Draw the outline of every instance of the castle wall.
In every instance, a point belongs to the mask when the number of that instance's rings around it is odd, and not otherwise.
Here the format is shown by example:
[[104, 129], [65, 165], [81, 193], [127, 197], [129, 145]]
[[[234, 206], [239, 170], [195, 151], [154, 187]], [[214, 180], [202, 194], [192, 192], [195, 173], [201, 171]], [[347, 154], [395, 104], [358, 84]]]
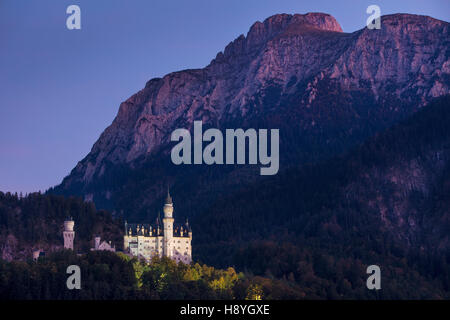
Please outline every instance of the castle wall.
[[172, 237], [170, 243], [166, 245], [167, 254], [164, 249], [164, 237], [162, 236], [153, 237], [149, 236], [124, 236], [124, 249], [129, 251], [134, 256], [141, 257], [149, 261], [154, 256], [158, 255], [160, 257], [167, 256], [177, 261], [181, 261], [185, 263], [191, 263], [191, 254], [192, 250], [191, 245], [191, 239], [187, 237]]

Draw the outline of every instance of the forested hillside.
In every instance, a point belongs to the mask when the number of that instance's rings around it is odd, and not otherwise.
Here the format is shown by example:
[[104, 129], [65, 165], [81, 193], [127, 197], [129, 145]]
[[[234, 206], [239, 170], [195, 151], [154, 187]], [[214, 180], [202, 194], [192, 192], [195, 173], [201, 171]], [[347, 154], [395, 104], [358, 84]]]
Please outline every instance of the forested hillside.
[[120, 248], [123, 242], [122, 233], [123, 224], [117, 220], [113, 220], [108, 212], [96, 209], [94, 203], [86, 203], [80, 198], [49, 195], [43, 195], [39, 193], [32, 193], [26, 196], [0, 192], [0, 244], [1, 258], [6, 260], [15, 259], [25, 259], [32, 258], [32, 249], [41, 249], [48, 252], [59, 249], [63, 246], [63, 221], [69, 217], [74, 218], [76, 231], [74, 244], [76, 252], [88, 252], [93, 246], [93, 238], [99, 234], [103, 239], [114, 242], [112, 243]]
[[[251, 270], [260, 274], [271, 274], [277, 277], [289, 277], [290, 273], [303, 286], [321, 286], [323, 291], [329, 279], [332, 288], [344, 279], [352, 285], [347, 288], [354, 294], [364, 285], [343, 275], [342, 270], [356, 268], [353, 272], [361, 275], [363, 267], [372, 264], [380, 265], [390, 277], [389, 283], [395, 286], [398, 294], [409, 286], [403, 294], [412, 297], [426, 292], [423, 281], [432, 283], [448, 296], [450, 288], [450, 259], [449, 250], [450, 218], [449, 210], [450, 152], [450, 98], [446, 96], [427, 106], [410, 118], [369, 140], [363, 145], [340, 157], [321, 163], [293, 168], [266, 183], [260, 183], [237, 190], [233, 196], [222, 196], [209, 208], [199, 214], [192, 225], [204, 227], [196, 234], [197, 252], [208, 263], [214, 263], [220, 266], [229, 263], [227, 257], [234, 255], [236, 268]], [[413, 275], [423, 279], [412, 281], [405, 278]], [[325, 296], [324, 292], [319, 290], [319, 296]], [[307, 281], [304, 275], [309, 273], [310, 277]], [[405, 282], [400, 286], [403, 276]]]

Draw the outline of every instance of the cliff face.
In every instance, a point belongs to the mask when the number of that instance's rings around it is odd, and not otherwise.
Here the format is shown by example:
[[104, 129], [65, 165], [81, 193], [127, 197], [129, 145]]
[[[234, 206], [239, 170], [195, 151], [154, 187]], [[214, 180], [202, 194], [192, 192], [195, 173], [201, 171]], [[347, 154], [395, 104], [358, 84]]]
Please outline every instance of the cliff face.
[[[410, 115], [434, 98], [449, 93], [450, 57], [449, 24], [429, 17], [403, 14], [383, 16], [381, 30], [370, 30], [366, 28], [350, 34], [344, 33], [335, 19], [328, 14], [310, 13], [303, 15], [275, 15], [253, 25], [246, 36], [242, 35], [229, 44], [204, 69], [186, 70], [169, 74], [163, 77], [150, 80], [143, 89], [121, 104], [115, 120], [103, 133], [90, 152], [73, 170], [55, 190], [60, 193], [82, 195], [89, 199], [108, 201], [116, 195], [120, 187], [112, 181], [113, 167], [137, 168], [146, 163], [160, 159], [170, 151], [170, 135], [175, 128], [192, 128], [194, 120], [202, 120], [204, 124], [220, 128], [279, 128], [281, 137], [281, 161], [284, 166], [327, 158], [343, 151], [377, 132]], [[155, 186], [144, 185], [147, 191]], [[154, 180], [165, 179], [162, 174]]]

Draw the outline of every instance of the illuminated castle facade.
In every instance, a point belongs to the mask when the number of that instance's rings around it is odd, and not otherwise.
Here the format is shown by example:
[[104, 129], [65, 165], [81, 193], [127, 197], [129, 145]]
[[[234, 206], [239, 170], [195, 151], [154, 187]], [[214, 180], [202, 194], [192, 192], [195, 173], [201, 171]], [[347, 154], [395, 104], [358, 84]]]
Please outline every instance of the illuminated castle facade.
[[155, 256], [164, 257], [168, 257], [178, 262], [182, 262], [188, 264], [192, 261], [192, 248], [191, 244], [192, 238], [192, 231], [187, 220], [184, 225], [174, 225], [173, 210], [173, 202], [169, 191], [163, 208], [164, 216], [161, 223], [159, 215], [154, 225], [146, 224], [129, 224], [125, 221], [124, 251], [140, 258], [143, 258], [148, 261]]

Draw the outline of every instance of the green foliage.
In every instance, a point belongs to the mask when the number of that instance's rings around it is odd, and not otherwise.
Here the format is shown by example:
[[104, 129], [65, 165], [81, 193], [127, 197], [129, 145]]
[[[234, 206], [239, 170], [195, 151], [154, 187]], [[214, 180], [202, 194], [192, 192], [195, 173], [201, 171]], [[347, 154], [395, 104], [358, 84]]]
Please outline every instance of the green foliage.
[[[150, 264], [127, 256], [122, 253], [115, 253], [100, 251], [89, 252], [85, 255], [76, 255], [70, 250], [64, 250], [52, 254], [35, 262], [6, 262], [0, 259], [0, 299], [96, 299], [100, 300], [123, 299], [233, 299], [240, 298], [259, 299], [264, 296], [261, 281], [268, 288], [272, 288], [272, 280], [260, 277], [254, 278], [241, 273], [237, 274], [233, 268], [222, 270], [205, 265], [196, 264], [188, 265], [181, 263], [177, 263], [167, 258], [154, 258]], [[66, 268], [70, 265], [79, 265], [81, 270], [81, 290], [69, 290], [66, 286], [67, 275]], [[282, 298], [273, 294], [271, 298]]]
[[250, 285], [247, 289], [247, 293], [246, 300], [262, 300], [263, 294], [263, 290], [261, 286], [262, 285], [256, 284], [252, 284], [254, 285]]

